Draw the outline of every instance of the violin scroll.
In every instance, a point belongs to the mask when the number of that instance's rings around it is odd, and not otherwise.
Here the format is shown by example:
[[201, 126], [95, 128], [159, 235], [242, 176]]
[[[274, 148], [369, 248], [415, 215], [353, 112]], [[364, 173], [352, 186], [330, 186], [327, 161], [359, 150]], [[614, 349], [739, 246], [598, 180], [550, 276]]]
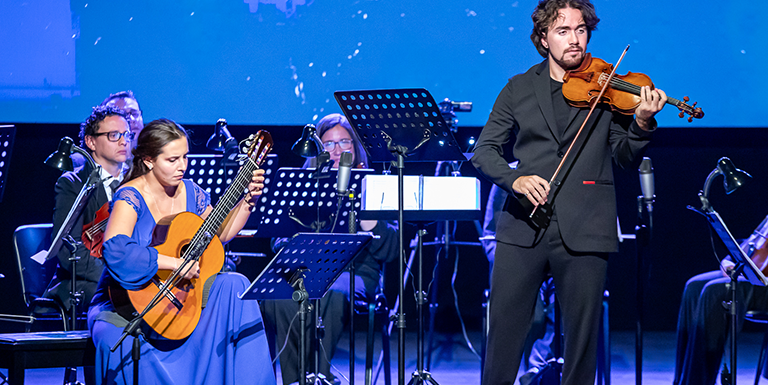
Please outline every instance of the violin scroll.
[[680, 118], [684, 118], [686, 113], [690, 115], [687, 120], [692, 123], [693, 118], [701, 119], [704, 115], [703, 111], [700, 107], [696, 107], [698, 102], [694, 102], [692, 106], [686, 103], [691, 99], [687, 96], [685, 96], [682, 101], [674, 99], [678, 102], [673, 104], [680, 110], [678, 115]]

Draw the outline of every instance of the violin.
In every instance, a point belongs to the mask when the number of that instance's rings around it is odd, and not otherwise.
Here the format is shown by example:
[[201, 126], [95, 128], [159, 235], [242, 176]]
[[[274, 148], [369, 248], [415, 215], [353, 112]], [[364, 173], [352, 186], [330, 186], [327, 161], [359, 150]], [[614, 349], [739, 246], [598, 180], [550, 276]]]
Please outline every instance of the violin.
[[[580, 67], [566, 72], [563, 79], [562, 91], [569, 104], [576, 107], [589, 107], [593, 100], [598, 97], [606, 81], [613, 70], [613, 65], [601, 59], [592, 57], [590, 53], [587, 53]], [[646, 74], [629, 72], [625, 75], [614, 75], [599, 102], [609, 104], [612, 110], [627, 115], [632, 115], [641, 101], [640, 97], [641, 87], [646, 86], [654, 87], [653, 82]], [[688, 121], [692, 122], [693, 118], [701, 119], [704, 115], [702, 108], [696, 107], [697, 101], [692, 105], [686, 104], [690, 99], [686, 96], [682, 101], [668, 96], [667, 103], [677, 107], [680, 111], [678, 116], [682, 118], [688, 113]]]
[[96, 258], [102, 258], [102, 248], [104, 233], [109, 216], [109, 202], [106, 202], [96, 213], [93, 221], [83, 226], [82, 236], [81, 236], [84, 246], [90, 251], [90, 255]]

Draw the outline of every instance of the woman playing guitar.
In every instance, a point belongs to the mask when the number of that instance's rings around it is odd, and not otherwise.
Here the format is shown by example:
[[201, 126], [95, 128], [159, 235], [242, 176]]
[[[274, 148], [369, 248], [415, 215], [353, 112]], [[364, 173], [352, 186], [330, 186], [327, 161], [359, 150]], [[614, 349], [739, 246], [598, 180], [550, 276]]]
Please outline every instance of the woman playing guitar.
[[[184, 260], [170, 253], [157, 242], [158, 235], [164, 235], [166, 239], [191, 237], [197, 228], [188, 229], [181, 234], [172, 234], [177, 220], [191, 217], [206, 219], [214, 210], [210, 204], [210, 196], [194, 182], [182, 178], [187, 166], [188, 138], [185, 129], [171, 120], [161, 119], [150, 123], [142, 130], [133, 153], [133, 164], [125, 183], [116, 193], [103, 244], [103, 257], [107, 265], [89, 311], [88, 322], [96, 349], [96, 376], [99, 383], [133, 383], [132, 338], [126, 338], [112, 353], [111, 348], [117, 343], [127, 322], [126, 317], [119, 315], [110, 294], [119, 290], [140, 291], [159, 284], [158, 280], [179, 268]], [[176, 295], [183, 300], [184, 292], [200, 291], [205, 299], [195, 324], [184, 337], [167, 339], [145, 318], [139, 365], [139, 382], [143, 384], [164, 383], [181, 383], [198, 384], [275, 383], [257, 301], [243, 301], [236, 297], [249, 285], [247, 279], [238, 273], [220, 273], [217, 269], [204, 278], [211, 265], [204, 253], [198, 262], [190, 262], [180, 275], [184, 278]], [[210, 248], [222, 248], [216, 236], [223, 242], [231, 240], [244, 225], [250, 213], [251, 205], [263, 187], [263, 170], [256, 170], [246, 182], [248, 191], [222, 219], [217, 232], [211, 235]], [[169, 215], [176, 215], [172, 226], [162, 227]]]

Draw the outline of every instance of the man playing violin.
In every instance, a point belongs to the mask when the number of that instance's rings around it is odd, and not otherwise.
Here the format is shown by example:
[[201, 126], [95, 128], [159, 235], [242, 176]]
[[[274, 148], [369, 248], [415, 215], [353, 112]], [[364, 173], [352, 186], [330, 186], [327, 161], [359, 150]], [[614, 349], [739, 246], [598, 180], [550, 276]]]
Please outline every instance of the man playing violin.
[[[622, 168], [635, 166], [657, 126], [654, 117], [668, 99], [662, 90], [643, 87], [634, 117], [612, 112], [609, 106], [598, 104], [587, 121], [589, 109], [570, 106], [562, 94], [563, 77], [568, 71], [579, 67], [586, 56], [588, 42], [599, 21], [589, 0], [544, 0], [539, 3], [532, 15], [533, 24], [532, 41], [545, 60], [509, 80], [499, 95], [477, 143], [472, 161], [478, 171], [509, 194], [498, 220], [496, 230], [496, 257], [492, 274], [488, 343], [483, 378], [483, 384], [514, 384], [539, 287], [549, 275], [553, 278], [564, 324], [565, 340], [562, 384], [594, 383], [599, 322], [607, 265], [608, 253], [617, 251], [616, 205], [612, 161]], [[546, 204], [551, 207], [549, 224], [543, 225], [532, 223], [522, 203], [539, 208]], [[503, 152], [504, 145], [514, 138], [513, 157], [520, 161], [516, 169], [510, 168]], [[556, 177], [549, 181], [564, 158], [564, 163]], [[576, 133], [585, 121], [583, 132], [575, 142]], [[564, 155], [573, 141], [573, 148], [568, 157]]]
[[[124, 167], [134, 135], [130, 128], [125, 112], [113, 106], [100, 106], [94, 108], [92, 113], [81, 126], [80, 135], [81, 145], [101, 167], [100, 174], [101, 182], [80, 214], [70, 233], [74, 239], [81, 240], [85, 225], [96, 225], [97, 212], [110, 201], [113, 194], [123, 177]], [[66, 172], [57, 180], [55, 188], [55, 203], [53, 219], [53, 236], [58, 232], [80, 191], [92, 172], [91, 166], [87, 162], [71, 172]], [[80, 243], [75, 252], [79, 258], [76, 270], [76, 290], [82, 293], [77, 308], [86, 309], [95, 291], [104, 266], [103, 260], [93, 255], [84, 245]], [[58, 255], [59, 261], [57, 271], [45, 295], [58, 301], [68, 310], [71, 305], [71, 272], [70, 251], [63, 246]], [[94, 228], [94, 236], [102, 235], [97, 233]]]

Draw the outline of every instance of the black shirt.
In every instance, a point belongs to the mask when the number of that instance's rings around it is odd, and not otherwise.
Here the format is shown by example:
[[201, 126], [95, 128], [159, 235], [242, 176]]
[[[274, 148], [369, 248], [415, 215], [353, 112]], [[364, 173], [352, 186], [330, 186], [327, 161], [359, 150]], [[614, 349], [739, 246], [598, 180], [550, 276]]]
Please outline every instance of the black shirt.
[[568, 119], [570, 115], [570, 109], [572, 108], [567, 102], [562, 92], [562, 87], [563, 83], [550, 78], [550, 86], [554, 111], [558, 134], [562, 137], [568, 124]]

